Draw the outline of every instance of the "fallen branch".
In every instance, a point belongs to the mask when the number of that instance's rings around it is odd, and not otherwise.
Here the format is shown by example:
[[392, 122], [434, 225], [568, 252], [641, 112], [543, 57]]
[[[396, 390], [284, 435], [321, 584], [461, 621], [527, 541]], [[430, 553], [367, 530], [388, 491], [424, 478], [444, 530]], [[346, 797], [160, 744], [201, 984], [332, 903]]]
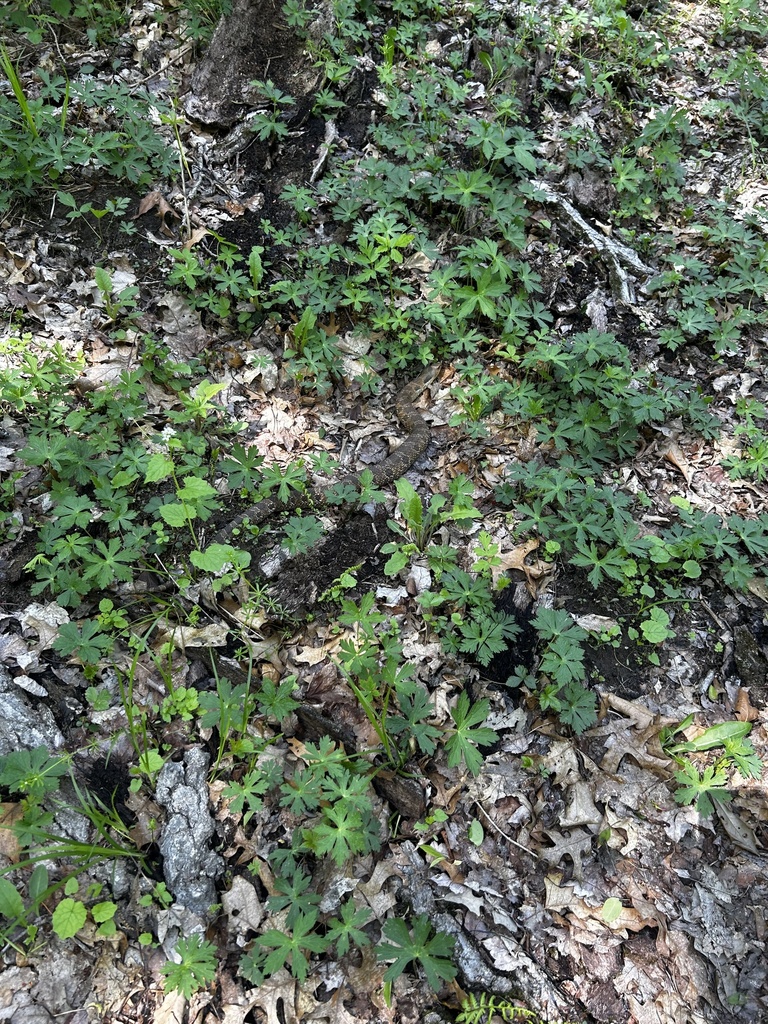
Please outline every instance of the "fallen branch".
[[631, 304], [635, 301], [634, 288], [622, 264], [628, 267], [637, 276], [648, 277], [655, 273], [654, 269], [643, 262], [634, 250], [625, 245], [605, 236], [587, 222], [573, 205], [560, 195], [548, 184], [540, 180], [536, 180], [531, 183], [546, 202], [557, 206], [574, 226], [587, 238], [590, 244], [607, 263], [612, 292], [615, 300], [620, 301], [625, 304]]

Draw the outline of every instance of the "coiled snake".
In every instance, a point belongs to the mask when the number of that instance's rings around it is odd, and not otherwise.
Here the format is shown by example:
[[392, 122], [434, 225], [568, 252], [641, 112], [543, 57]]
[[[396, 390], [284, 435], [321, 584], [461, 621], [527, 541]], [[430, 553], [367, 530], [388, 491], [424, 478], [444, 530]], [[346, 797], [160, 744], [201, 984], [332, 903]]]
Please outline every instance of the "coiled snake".
[[[391, 455], [370, 469], [375, 487], [382, 487], [391, 484], [406, 473], [427, 448], [430, 438], [429, 427], [414, 404], [425, 387], [437, 373], [437, 367], [429, 367], [403, 389], [397, 399], [395, 409], [399, 421], [408, 432], [408, 437]], [[213, 536], [213, 543], [230, 544], [234, 532], [247, 521], [252, 525], [258, 526], [274, 515], [308, 505], [319, 507], [326, 505], [331, 491], [343, 490], [350, 486], [359, 491], [362, 473], [355, 472], [344, 475], [329, 488], [295, 493], [284, 501], [274, 496], [265, 499], [245, 509]]]

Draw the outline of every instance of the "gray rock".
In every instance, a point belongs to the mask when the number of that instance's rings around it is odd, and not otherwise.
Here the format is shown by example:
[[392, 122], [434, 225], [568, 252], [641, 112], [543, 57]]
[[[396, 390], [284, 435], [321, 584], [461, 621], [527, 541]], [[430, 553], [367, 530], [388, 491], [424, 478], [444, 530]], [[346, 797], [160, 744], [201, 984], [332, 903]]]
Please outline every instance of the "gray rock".
[[214, 882], [224, 871], [223, 859], [210, 848], [210, 841], [214, 833], [214, 822], [209, 810], [206, 777], [209, 759], [200, 749], [194, 748], [185, 754], [183, 763], [167, 762], [158, 776], [156, 801], [170, 813], [159, 845], [162, 856], [165, 882], [179, 903], [201, 915], [207, 914], [209, 907], [218, 901]]

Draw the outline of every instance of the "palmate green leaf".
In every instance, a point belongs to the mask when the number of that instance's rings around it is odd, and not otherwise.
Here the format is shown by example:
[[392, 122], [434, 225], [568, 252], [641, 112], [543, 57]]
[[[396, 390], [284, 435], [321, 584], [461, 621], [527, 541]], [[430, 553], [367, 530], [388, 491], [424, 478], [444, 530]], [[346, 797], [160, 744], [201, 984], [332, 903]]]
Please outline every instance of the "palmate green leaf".
[[304, 830], [304, 843], [317, 855], [330, 855], [340, 868], [353, 853], [363, 853], [366, 849], [367, 843], [362, 816], [356, 811], [337, 803], [325, 809], [323, 818], [320, 823], [309, 829]]
[[232, 488], [251, 487], [259, 479], [257, 472], [264, 461], [264, 457], [258, 453], [258, 448], [254, 445], [247, 448], [237, 441], [232, 447], [230, 455], [221, 461], [220, 468], [225, 473]]
[[57, 519], [57, 528], [62, 531], [69, 530], [75, 527], [82, 528], [86, 526], [91, 522], [94, 512], [93, 501], [89, 498], [72, 494], [67, 496], [55, 506], [55, 512]]
[[681, 788], [675, 793], [675, 799], [678, 803], [685, 804], [694, 803], [697, 811], [705, 818], [710, 816], [713, 812], [715, 803], [727, 803], [732, 799], [731, 795], [725, 788], [727, 778], [725, 770], [720, 767], [708, 766], [702, 776], [691, 762], [685, 761], [681, 770], [675, 772], [674, 775]]
[[270, 679], [264, 677], [260, 690], [255, 696], [260, 709], [263, 713], [274, 716], [280, 722], [299, 707], [299, 702], [294, 699], [293, 694], [296, 688], [296, 676], [289, 676], [277, 683]]
[[737, 742], [725, 742], [724, 747], [727, 755], [733, 760], [734, 764], [741, 776], [745, 779], [751, 778], [760, 780], [763, 769], [763, 762], [756, 752], [750, 740], [744, 739]]
[[557, 637], [563, 637], [577, 643], [586, 640], [588, 636], [587, 632], [575, 622], [569, 613], [561, 609], [541, 608], [533, 619], [532, 624], [543, 639], [549, 639]]
[[264, 963], [264, 972], [270, 976], [288, 964], [293, 976], [303, 983], [306, 979], [310, 963], [304, 952], [321, 953], [329, 946], [327, 939], [313, 932], [317, 919], [317, 912], [313, 910], [305, 914], [298, 915], [292, 933], [288, 934], [272, 928], [256, 939], [258, 945], [271, 949]]
[[429, 939], [432, 928], [426, 914], [421, 914], [413, 922], [413, 933], [411, 934], [405, 921], [395, 918], [387, 920], [383, 927], [383, 933], [391, 942], [381, 942], [376, 948], [377, 961], [394, 960], [384, 975], [384, 982], [391, 982], [401, 974], [412, 961], [419, 961], [424, 969], [430, 987], [437, 992], [440, 988], [441, 980], [451, 980], [457, 975], [457, 969], [450, 961], [455, 943], [453, 936], [439, 932]]
[[437, 727], [429, 724], [426, 720], [434, 714], [434, 706], [425, 687], [411, 681], [400, 682], [396, 688], [397, 700], [404, 717], [387, 716], [386, 722], [388, 730], [395, 736], [405, 731], [412, 736], [422, 753], [432, 755], [442, 732]]
[[317, 547], [323, 535], [323, 525], [314, 515], [297, 515], [290, 518], [285, 527], [285, 537], [282, 546], [292, 555], [303, 554]]
[[583, 662], [584, 651], [580, 644], [574, 642], [566, 635], [558, 637], [552, 641], [543, 653], [539, 667], [539, 671], [555, 680], [559, 686], [565, 686], [573, 682], [578, 682], [585, 678], [586, 672]]
[[458, 648], [463, 652], [474, 653], [481, 665], [486, 666], [490, 663], [494, 655], [503, 652], [507, 646], [507, 640], [513, 639], [520, 629], [511, 617], [500, 611], [494, 611], [487, 614], [477, 613], [467, 622], [461, 624], [460, 629], [463, 636]]
[[276, 913], [287, 908], [286, 924], [288, 928], [293, 928], [301, 915], [315, 912], [314, 908], [320, 901], [321, 897], [317, 893], [310, 891], [311, 878], [303, 873], [300, 869], [296, 869], [287, 877], [276, 877], [274, 885], [277, 895], [270, 896], [267, 901], [267, 907], [270, 913]]
[[339, 957], [345, 956], [349, 949], [351, 942], [360, 947], [370, 944], [370, 938], [361, 928], [369, 920], [371, 913], [370, 908], [357, 909], [353, 899], [349, 898], [342, 906], [340, 918], [334, 918], [329, 921], [326, 937], [329, 943], [335, 943], [336, 952]]
[[93, 580], [99, 588], [103, 589], [107, 587], [115, 580], [126, 582], [131, 580], [133, 575], [133, 567], [136, 563], [138, 554], [137, 549], [120, 538], [112, 537], [105, 546], [104, 541], [98, 540], [94, 541], [94, 550], [83, 558], [86, 565], [83, 575], [84, 580]]
[[75, 655], [84, 664], [96, 664], [100, 657], [111, 650], [114, 642], [111, 638], [103, 633], [101, 625], [97, 621], [91, 620], [85, 620], [81, 628], [74, 622], [65, 623], [60, 627], [58, 636], [53, 644], [54, 649], [65, 656]]
[[313, 811], [318, 807], [322, 795], [321, 782], [317, 774], [310, 770], [296, 770], [291, 778], [285, 781], [280, 787], [282, 795], [280, 802], [281, 807], [287, 807], [292, 814], [299, 815]]
[[581, 734], [584, 730], [595, 724], [598, 718], [595, 710], [596, 702], [596, 696], [577, 682], [572, 682], [562, 689], [558, 695], [560, 702], [558, 713], [561, 722], [572, 727], [577, 734]]
[[30, 797], [37, 802], [47, 793], [55, 792], [59, 786], [59, 779], [69, 771], [69, 762], [67, 758], [51, 756], [47, 747], [39, 746], [30, 750], [13, 751], [0, 759], [0, 784], [9, 789], [11, 793], [21, 793]]
[[571, 556], [571, 563], [580, 567], [589, 568], [588, 578], [593, 587], [597, 588], [603, 580], [604, 575], [612, 579], [622, 582], [626, 575], [626, 559], [620, 552], [613, 548], [608, 548], [602, 556], [598, 551], [597, 545], [592, 540], [587, 543], [577, 543], [577, 553]]
[[455, 708], [450, 711], [455, 724], [455, 730], [445, 744], [449, 767], [456, 767], [463, 759], [471, 775], [477, 775], [482, 767], [483, 759], [476, 747], [477, 744], [486, 745], [493, 743], [499, 738], [493, 729], [479, 726], [486, 719], [491, 704], [486, 698], [471, 706], [467, 694], [462, 692]]
[[174, 950], [182, 958], [180, 963], [167, 963], [160, 969], [166, 980], [166, 989], [179, 992], [188, 999], [201, 988], [213, 981], [216, 973], [216, 948], [210, 941], [206, 940], [197, 932], [185, 939], [181, 939]]

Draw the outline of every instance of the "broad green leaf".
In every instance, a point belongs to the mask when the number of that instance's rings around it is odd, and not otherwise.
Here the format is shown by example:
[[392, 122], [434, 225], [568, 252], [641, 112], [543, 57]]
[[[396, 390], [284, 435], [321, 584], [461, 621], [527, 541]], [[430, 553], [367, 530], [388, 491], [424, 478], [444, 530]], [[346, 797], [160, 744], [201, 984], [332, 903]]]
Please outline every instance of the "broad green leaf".
[[24, 906], [23, 901], [15, 886], [7, 878], [0, 878], [0, 915], [11, 920], [19, 919], [24, 913]]
[[602, 909], [602, 915], [604, 920], [609, 924], [617, 920], [621, 915], [623, 908], [621, 901], [614, 897], [610, 897], [604, 903]]
[[59, 938], [63, 940], [73, 938], [86, 922], [87, 912], [84, 904], [80, 901], [67, 897], [60, 902], [52, 916], [52, 924], [55, 932]]
[[102, 923], [113, 918], [117, 910], [117, 906], [114, 902], [108, 901], [103, 901], [94, 905], [91, 911], [94, 921], [98, 923]]
[[227, 563], [243, 569], [249, 567], [251, 560], [251, 554], [227, 544], [212, 543], [203, 551], [194, 550], [190, 554], [190, 560], [194, 566], [204, 572], [215, 573], [221, 571]]
[[396, 482], [396, 489], [401, 500], [400, 511], [408, 527], [414, 530], [419, 529], [423, 523], [423, 504], [419, 495], [410, 483], [406, 479], [402, 478]]
[[176, 503], [173, 503], [160, 506], [158, 510], [161, 517], [169, 526], [179, 528], [185, 526], [190, 519], [195, 517], [194, 511]]
[[482, 844], [484, 837], [484, 830], [482, 824], [475, 818], [471, 823], [468, 830], [468, 838], [475, 846], [479, 846]]
[[144, 484], [162, 481], [167, 478], [172, 474], [174, 467], [174, 463], [169, 457], [162, 453], [156, 453], [150, 458], [144, 480]]

